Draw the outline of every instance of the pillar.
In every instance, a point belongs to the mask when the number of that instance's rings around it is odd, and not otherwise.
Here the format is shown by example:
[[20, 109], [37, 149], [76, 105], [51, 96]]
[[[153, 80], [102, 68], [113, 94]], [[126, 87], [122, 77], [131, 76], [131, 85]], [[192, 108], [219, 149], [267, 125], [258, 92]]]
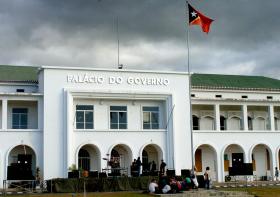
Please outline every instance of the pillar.
[[214, 109], [215, 107], [215, 130], [220, 131], [220, 105], [219, 104], [215, 104]]
[[269, 106], [269, 119], [270, 123], [269, 121], [270, 129], [271, 131], [275, 131], [275, 127], [274, 112], [274, 107], [271, 103]]
[[242, 105], [243, 117], [243, 130], [248, 131], [248, 114], [247, 105]]
[[2, 101], [2, 128], [3, 130], [7, 130], [7, 122], [8, 112], [7, 114], [8, 108], [8, 102], [6, 98], [3, 98]]

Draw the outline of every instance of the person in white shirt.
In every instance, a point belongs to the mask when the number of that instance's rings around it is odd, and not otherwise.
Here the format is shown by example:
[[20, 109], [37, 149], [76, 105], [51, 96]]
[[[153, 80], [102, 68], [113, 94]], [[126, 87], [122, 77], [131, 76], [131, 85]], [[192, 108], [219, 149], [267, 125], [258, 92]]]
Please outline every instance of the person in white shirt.
[[169, 192], [170, 190], [171, 192], [171, 188], [170, 185], [166, 184], [162, 189], [162, 193], [165, 194]]
[[152, 193], [156, 193], [157, 188], [158, 190], [158, 185], [155, 179], [152, 179], [149, 185], [149, 192]]

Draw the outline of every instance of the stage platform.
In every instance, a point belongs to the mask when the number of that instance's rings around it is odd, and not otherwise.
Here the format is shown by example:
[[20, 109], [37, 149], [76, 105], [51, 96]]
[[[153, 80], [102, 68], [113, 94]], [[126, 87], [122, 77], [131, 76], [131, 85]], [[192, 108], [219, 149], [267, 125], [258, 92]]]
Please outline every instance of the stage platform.
[[158, 177], [149, 176], [133, 177], [118, 177], [95, 178], [79, 178], [57, 179], [47, 180], [47, 188], [48, 192], [66, 193], [70, 193], [83, 192], [85, 188], [86, 192], [102, 192], [125, 191], [132, 191], [147, 190], [148, 185], [153, 178], [158, 179]]

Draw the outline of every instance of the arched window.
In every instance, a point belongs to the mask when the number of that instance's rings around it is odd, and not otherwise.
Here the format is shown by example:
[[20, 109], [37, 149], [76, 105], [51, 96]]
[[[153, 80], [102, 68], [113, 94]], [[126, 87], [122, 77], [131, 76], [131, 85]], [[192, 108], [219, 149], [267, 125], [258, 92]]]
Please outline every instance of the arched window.
[[261, 117], [257, 117], [256, 119], [255, 117], [254, 124], [254, 129], [257, 130], [266, 130], [267, 126], [266, 127], [266, 122], [265, 118]]
[[193, 124], [193, 130], [199, 130], [199, 118], [197, 116], [193, 115], [192, 118], [193, 122], [192, 120]]
[[242, 122], [240, 118], [235, 116], [233, 118], [232, 116], [229, 120], [228, 118], [227, 125], [227, 130], [241, 130], [242, 126]]
[[226, 130], [226, 118], [224, 116], [220, 116], [220, 130]]
[[204, 116], [206, 117], [202, 117], [200, 120], [200, 126], [199, 124], [200, 130], [214, 130], [215, 126], [215, 122], [213, 117], [209, 116]]
[[88, 151], [84, 149], [80, 149], [78, 156], [78, 166], [79, 170], [81, 167], [84, 171], [85, 170], [89, 171], [90, 169], [90, 156]]

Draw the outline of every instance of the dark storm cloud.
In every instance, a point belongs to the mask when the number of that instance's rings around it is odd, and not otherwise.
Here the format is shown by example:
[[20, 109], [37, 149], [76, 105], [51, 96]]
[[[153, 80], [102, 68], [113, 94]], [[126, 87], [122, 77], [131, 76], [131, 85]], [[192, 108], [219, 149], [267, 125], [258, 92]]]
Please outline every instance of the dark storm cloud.
[[[57, 66], [83, 66], [115, 68], [117, 57], [117, 33], [116, 23], [117, 17], [119, 22], [120, 54], [121, 63], [125, 64], [125, 68], [165, 70], [186, 70], [187, 59], [185, 1], [180, 0], [60, 0], [1, 0], [0, 5], [0, 19], [1, 23], [0, 32], [0, 64], [52, 65]], [[276, 0], [265, 1], [255, 0], [202, 0], [198, 1], [192, 0], [192, 5], [202, 12], [215, 20], [208, 35], [203, 34], [199, 27], [190, 27], [190, 59], [192, 71], [196, 72], [248, 74], [264, 74], [273, 76], [280, 71], [278, 64], [280, 23], [278, 19], [280, 15], [278, 9], [280, 5], [280, 1]]]

